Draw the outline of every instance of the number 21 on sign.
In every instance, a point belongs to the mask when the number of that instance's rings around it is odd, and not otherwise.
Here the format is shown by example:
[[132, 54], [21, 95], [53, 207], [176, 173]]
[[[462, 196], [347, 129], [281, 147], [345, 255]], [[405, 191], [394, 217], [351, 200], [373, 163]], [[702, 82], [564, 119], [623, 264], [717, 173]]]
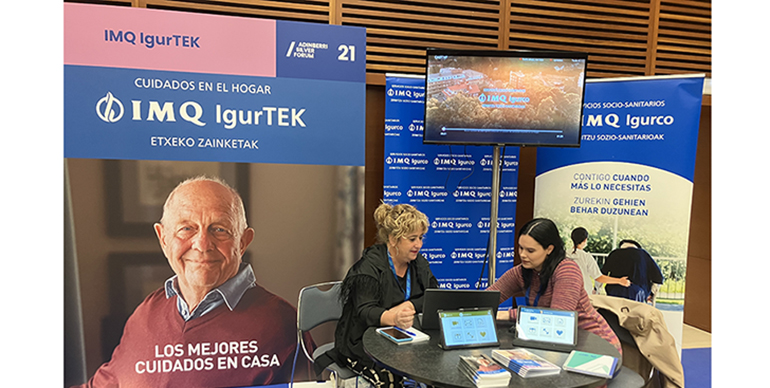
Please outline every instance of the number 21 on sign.
[[355, 45], [346, 45], [342, 44], [338, 46], [339, 55], [337, 59], [340, 61], [346, 61], [355, 62]]

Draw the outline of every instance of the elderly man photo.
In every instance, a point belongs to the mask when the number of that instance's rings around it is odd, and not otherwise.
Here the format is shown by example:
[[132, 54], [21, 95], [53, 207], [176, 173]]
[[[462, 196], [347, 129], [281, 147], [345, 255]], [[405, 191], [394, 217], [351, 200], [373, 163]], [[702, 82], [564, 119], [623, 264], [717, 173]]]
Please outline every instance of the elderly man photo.
[[[203, 387], [264, 385], [287, 383], [291, 377], [296, 340], [296, 311], [292, 305], [258, 285], [251, 266], [240, 259], [256, 234], [247, 224], [243, 202], [236, 191], [219, 179], [199, 177], [181, 182], [171, 193], [164, 204], [162, 218], [154, 227], [161, 248], [176, 275], [166, 281], [164, 286], [151, 294], [138, 306], [127, 322], [119, 345], [115, 348], [110, 361], [102, 365], [85, 386], [90, 387], [116, 386], [137, 387]], [[299, 360], [295, 380], [305, 380], [309, 375], [309, 363]]]

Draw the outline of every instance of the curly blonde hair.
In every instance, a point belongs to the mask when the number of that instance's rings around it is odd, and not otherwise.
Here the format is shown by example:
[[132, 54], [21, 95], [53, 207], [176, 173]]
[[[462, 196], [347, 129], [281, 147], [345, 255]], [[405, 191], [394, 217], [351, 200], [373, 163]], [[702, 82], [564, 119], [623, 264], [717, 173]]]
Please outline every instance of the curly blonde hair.
[[417, 210], [414, 206], [406, 204], [401, 204], [393, 205], [385, 203], [381, 203], [375, 211], [374, 216], [377, 228], [377, 239], [379, 243], [388, 243], [391, 236], [397, 239], [415, 231], [422, 231], [427, 232], [429, 225], [428, 217], [423, 213]]

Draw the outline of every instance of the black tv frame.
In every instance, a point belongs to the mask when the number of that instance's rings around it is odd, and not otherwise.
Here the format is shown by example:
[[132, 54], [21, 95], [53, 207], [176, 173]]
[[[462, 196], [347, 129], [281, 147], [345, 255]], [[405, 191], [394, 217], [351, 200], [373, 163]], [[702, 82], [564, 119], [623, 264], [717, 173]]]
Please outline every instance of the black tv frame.
[[[568, 51], [536, 50], [467, 50], [430, 48], [426, 50], [425, 63], [426, 88], [424, 109], [425, 113], [423, 133], [423, 144], [463, 145], [476, 145], [489, 146], [487, 145], [530, 147], [552, 147], [575, 148], [580, 146], [582, 134], [583, 108], [585, 93], [586, 75], [588, 64], [588, 53]], [[470, 141], [458, 141], [439, 139], [428, 139], [429, 127], [428, 115], [427, 115], [429, 95], [429, 72], [430, 58], [437, 55], [442, 55], [464, 57], [496, 57], [513, 58], [517, 57], [532, 58], [550, 58], [570, 60], [576, 59], [585, 61], [585, 65], [580, 100], [579, 124], [577, 130], [577, 139], [571, 142], [561, 143], [555, 142], [521, 141], [510, 140], [501, 142], [482, 139]], [[536, 129], [532, 131], [544, 131], [545, 129]], [[521, 129], [525, 131], [530, 129]]]

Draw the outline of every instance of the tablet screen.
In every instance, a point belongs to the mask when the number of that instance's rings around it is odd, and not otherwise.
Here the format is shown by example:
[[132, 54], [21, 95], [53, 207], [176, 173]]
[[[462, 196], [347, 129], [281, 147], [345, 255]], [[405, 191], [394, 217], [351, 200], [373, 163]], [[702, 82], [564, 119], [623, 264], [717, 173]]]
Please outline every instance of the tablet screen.
[[577, 336], [577, 313], [574, 311], [569, 311], [538, 307], [529, 307], [519, 306], [517, 321], [517, 338], [524, 340], [536, 341], [568, 345], [575, 345]]
[[466, 309], [468, 310], [440, 311], [438, 313], [440, 326], [441, 326], [441, 345], [445, 349], [464, 347], [471, 347], [494, 346], [499, 345], [495, 324], [495, 315], [491, 309]]

